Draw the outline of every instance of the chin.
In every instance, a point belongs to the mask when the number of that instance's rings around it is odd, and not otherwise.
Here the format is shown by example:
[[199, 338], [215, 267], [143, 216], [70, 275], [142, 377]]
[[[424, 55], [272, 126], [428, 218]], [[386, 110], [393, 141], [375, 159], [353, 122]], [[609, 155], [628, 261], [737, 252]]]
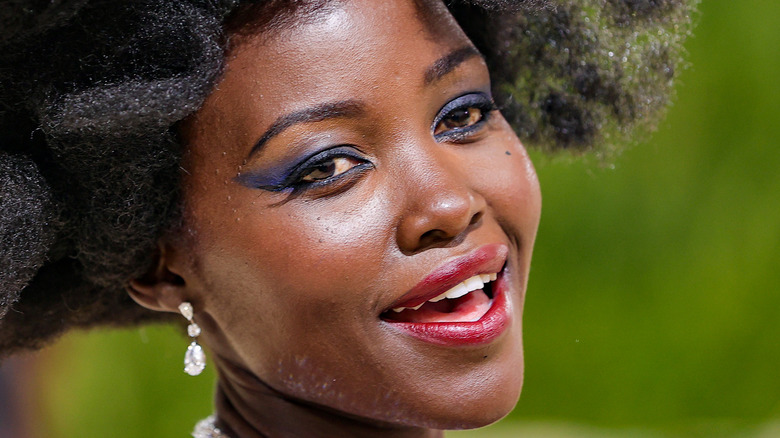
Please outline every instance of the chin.
[[488, 363], [483, 363], [475, 366], [456, 378], [450, 376], [439, 381], [432, 380], [430, 388], [440, 388], [444, 390], [421, 397], [422, 402], [409, 410], [406, 420], [416, 426], [444, 430], [472, 429], [483, 427], [496, 422], [508, 415], [515, 407], [520, 397], [524, 375], [522, 344], [518, 342]]
[[475, 388], [475, 392], [463, 397], [453, 396], [450, 400], [449, 407], [441, 410], [424, 422], [417, 425], [433, 429], [448, 430], [473, 429], [487, 426], [500, 420], [509, 414], [515, 407], [520, 396], [522, 384], [522, 375], [517, 381], [509, 382], [500, 381], [492, 382], [486, 382], [482, 388]]
[[490, 392], [482, 392], [478, 395], [472, 394], [466, 397], [459, 398], [455, 396], [448, 398], [450, 402], [447, 407], [436, 409], [432, 411], [413, 409], [413, 410], [386, 412], [390, 415], [375, 415], [378, 413], [373, 411], [373, 419], [363, 418], [366, 423], [377, 425], [384, 428], [420, 428], [440, 430], [455, 430], [476, 429], [490, 425], [504, 418], [515, 408], [520, 396], [522, 380], [511, 388], [505, 385]]
[[489, 396], [484, 400], [474, 402], [468, 410], [464, 410], [463, 415], [455, 419], [450, 418], [446, 425], [439, 428], [448, 430], [467, 429], [473, 429], [487, 426], [496, 422], [507, 416], [515, 407], [519, 399], [521, 390], [522, 382], [520, 382], [516, 388], [507, 389], [503, 388]]

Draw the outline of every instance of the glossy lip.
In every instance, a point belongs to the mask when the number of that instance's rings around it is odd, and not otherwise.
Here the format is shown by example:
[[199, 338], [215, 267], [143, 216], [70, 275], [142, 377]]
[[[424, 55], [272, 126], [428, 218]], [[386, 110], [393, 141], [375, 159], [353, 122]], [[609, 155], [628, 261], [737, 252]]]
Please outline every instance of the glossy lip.
[[443, 346], [463, 346], [487, 344], [499, 337], [510, 325], [512, 313], [505, 268], [508, 249], [504, 244], [495, 244], [481, 247], [472, 253], [444, 265], [436, 270], [403, 296], [392, 307], [412, 307], [438, 295], [460, 282], [474, 275], [482, 273], [498, 272], [498, 278], [492, 284], [493, 296], [490, 309], [476, 322], [451, 322], [419, 323], [382, 321], [390, 326], [422, 341]]
[[421, 281], [384, 311], [399, 307], [414, 307], [440, 295], [464, 280], [479, 274], [494, 273], [501, 271], [506, 261], [508, 250], [506, 245], [498, 243], [482, 246], [471, 253], [453, 260], [439, 267]]

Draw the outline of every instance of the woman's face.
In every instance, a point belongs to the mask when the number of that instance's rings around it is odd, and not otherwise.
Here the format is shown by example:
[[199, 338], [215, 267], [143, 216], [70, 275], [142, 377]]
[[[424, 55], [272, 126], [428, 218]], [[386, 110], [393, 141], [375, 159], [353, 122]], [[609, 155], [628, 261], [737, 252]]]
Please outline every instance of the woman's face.
[[[352, 0], [318, 11], [304, 23], [288, 29], [243, 38], [230, 52], [223, 78], [200, 111], [185, 123], [184, 197], [189, 238], [168, 257], [185, 288], [223, 379], [239, 368], [282, 396], [353, 417], [437, 428], [473, 427], [493, 422], [511, 410], [519, 394], [523, 373], [521, 317], [531, 254], [540, 213], [538, 180], [521, 143], [492, 103], [488, 71], [481, 57], [440, 3], [421, 6], [421, 2]], [[466, 296], [429, 301], [466, 280], [468, 289], [455, 289]], [[489, 280], [491, 272], [498, 275], [484, 287], [473, 278]], [[394, 311], [424, 303], [419, 310]]]

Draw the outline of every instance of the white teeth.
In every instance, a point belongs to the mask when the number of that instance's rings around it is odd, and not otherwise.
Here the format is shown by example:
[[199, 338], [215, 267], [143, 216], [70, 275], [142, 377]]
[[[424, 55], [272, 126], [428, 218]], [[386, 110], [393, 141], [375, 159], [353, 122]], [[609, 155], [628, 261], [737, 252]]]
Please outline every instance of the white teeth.
[[432, 302], [437, 302], [449, 297], [448, 294], [454, 291], [457, 292], [461, 290], [462, 288], [464, 294], [468, 293], [468, 291], [463, 284], [464, 283], [460, 283], [443, 293], [427, 301]]
[[407, 309], [417, 310], [425, 304], [425, 302], [418, 305], [418, 306], [406, 308], [407, 307], [403, 307], [393, 308], [392, 310], [397, 313], [399, 313]]
[[[492, 273], [488, 274], [478, 274], [460, 283], [443, 293], [427, 301], [428, 302], [437, 302], [446, 298], [449, 299], [454, 299], [459, 298], [475, 290], [482, 289], [486, 283], [497, 280], [497, 273]], [[391, 309], [395, 312], [399, 313], [407, 309], [417, 310], [426, 303], [422, 303], [414, 307], [400, 307]]]
[[477, 275], [466, 280], [464, 283], [470, 290], [476, 290], [481, 289], [484, 285], [483, 281], [481, 280], [480, 276]]
[[449, 299], [455, 299], [465, 295], [475, 289], [470, 288], [467, 282], [462, 282], [445, 292], [442, 296]]

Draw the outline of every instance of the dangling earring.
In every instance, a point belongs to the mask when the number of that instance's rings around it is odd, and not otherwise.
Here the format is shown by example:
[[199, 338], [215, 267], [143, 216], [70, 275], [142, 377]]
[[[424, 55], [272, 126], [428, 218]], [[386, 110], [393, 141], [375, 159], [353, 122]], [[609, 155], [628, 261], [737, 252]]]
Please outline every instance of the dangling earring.
[[193, 308], [190, 302], [182, 302], [178, 307], [180, 312], [190, 323], [187, 329], [188, 335], [193, 339], [185, 354], [184, 363], [184, 371], [191, 376], [197, 376], [203, 371], [206, 365], [206, 359], [205, 354], [202, 348], [197, 342], [197, 336], [201, 334], [201, 329], [193, 320], [194, 313]]

